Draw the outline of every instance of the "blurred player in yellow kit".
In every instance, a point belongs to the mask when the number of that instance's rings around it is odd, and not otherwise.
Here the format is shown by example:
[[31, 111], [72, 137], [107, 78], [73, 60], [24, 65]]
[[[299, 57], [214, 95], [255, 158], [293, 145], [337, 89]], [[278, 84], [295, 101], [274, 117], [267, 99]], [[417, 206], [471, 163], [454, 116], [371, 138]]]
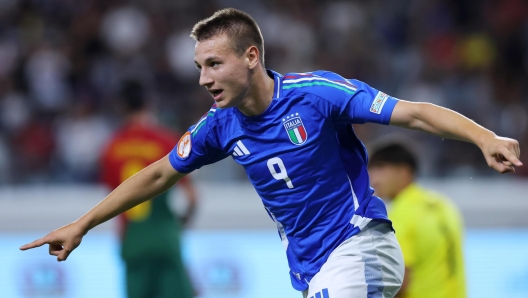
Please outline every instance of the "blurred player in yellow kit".
[[372, 186], [375, 190], [375, 194], [391, 202], [388, 209], [388, 214], [393, 223], [397, 238], [403, 252], [405, 268], [405, 275], [403, 283], [397, 297], [414, 298], [461, 298], [466, 297], [466, 284], [465, 280], [462, 245], [463, 237], [463, 224], [461, 216], [457, 208], [447, 199], [439, 194], [423, 188], [414, 182], [417, 165], [417, 161], [414, 155], [403, 145], [396, 143], [389, 143], [372, 150], [368, 168]]

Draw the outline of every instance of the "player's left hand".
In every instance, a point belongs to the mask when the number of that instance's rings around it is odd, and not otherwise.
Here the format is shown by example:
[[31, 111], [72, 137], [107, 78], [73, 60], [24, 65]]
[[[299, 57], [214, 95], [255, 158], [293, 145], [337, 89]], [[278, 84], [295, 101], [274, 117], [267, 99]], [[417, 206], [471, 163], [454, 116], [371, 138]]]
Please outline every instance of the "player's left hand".
[[481, 147], [481, 149], [489, 166], [494, 169], [501, 173], [515, 172], [515, 166], [522, 166], [523, 164], [519, 159], [520, 153], [520, 149], [518, 141], [513, 139], [502, 137], [496, 136], [486, 141]]

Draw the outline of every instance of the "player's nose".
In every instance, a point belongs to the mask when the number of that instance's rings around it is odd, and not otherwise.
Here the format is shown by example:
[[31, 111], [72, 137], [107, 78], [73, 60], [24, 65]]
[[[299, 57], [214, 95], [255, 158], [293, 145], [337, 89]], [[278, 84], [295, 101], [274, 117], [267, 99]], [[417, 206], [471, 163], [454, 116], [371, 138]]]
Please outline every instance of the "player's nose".
[[200, 72], [199, 84], [202, 86], [206, 87], [210, 86], [214, 82], [212, 78], [208, 75], [206, 70], [202, 69]]

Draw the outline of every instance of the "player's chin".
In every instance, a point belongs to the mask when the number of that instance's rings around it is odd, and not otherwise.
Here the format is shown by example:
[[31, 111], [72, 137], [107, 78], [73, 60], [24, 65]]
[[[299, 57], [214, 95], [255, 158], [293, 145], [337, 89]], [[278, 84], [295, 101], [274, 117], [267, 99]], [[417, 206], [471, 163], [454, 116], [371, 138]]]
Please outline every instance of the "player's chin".
[[226, 98], [222, 98], [219, 100], [215, 101], [216, 104], [218, 108], [228, 108], [234, 106], [231, 103], [231, 101], [224, 99]]

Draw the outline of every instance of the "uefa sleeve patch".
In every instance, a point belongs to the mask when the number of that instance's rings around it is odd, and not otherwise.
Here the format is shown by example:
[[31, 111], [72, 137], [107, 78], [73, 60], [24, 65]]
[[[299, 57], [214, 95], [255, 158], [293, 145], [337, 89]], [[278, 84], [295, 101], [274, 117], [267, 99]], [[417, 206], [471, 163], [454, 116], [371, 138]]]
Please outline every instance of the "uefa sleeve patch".
[[188, 157], [191, 151], [192, 146], [191, 141], [191, 134], [190, 132], [186, 132], [181, 138], [178, 143], [177, 148], [177, 153], [180, 158], [184, 159]]
[[370, 112], [377, 114], [380, 114], [386, 101], [389, 96], [386, 94], [380, 91], [379, 91], [376, 96], [370, 108]]

